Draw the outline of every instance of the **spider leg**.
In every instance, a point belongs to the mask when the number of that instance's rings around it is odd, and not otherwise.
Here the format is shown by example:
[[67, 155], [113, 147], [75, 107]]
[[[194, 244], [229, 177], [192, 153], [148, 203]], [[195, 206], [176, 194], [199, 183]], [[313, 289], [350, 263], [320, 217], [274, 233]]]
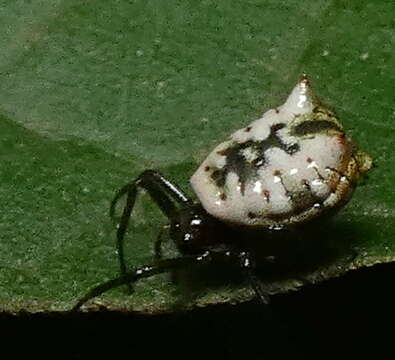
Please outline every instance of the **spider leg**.
[[261, 280], [257, 277], [255, 269], [255, 262], [251, 255], [247, 252], [242, 252], [239, 254], [240, 258], [240, 265], [247, 277], [250, 283], [252, 288], [260, 301], [266, 305], [270, 303], [270, 299], [262, 284]]
[[116, 278], [103, 283], [91, 289], [87, 294], [82, 297], [72, 309], [72, 311], [78, 310], [82, 305], [91, 299], [96, 297], [112, 289], [125, 284], [132, 284], [143, 278], [147, 278], [157, 274], [163, 273], [182, 268], [185, 268], [192, 265], [202, 264], [213, 260], [211, 251], [207, 251], [199, 255], [191, 255], [170, 259], [165, 259], [149, 265], [142, 266], [131, 271], [128, 271]]
[[[131, 184], [127, 184], [126, 186], [119, 191], [112, 202], [110, 209], [110, 215], [113, 215], [114, 211], [115, 204], [119, 199], [126, 191], [127, 197], [125, 206], [123, 210], [121, 218], [117, 228], [116, 239], [117, 237], [116, 247], [117, 245], [117, 252], [119, 260], [121, 274], [126, 274], [126, 266], [124, 256], [124, 251], [123, 242], [125, 234], [126, 233], [129, 221], [135, 202], [137, 194], [137, 187]], [[129, 293], [133, 290], [130, 284], [128, 284]]]
[[229, 251], [225, 249], [219, 250], [208, 250], [198, 255], [186, 255], [181, 257], [169, 259], [165, 259], [128, 271], [116, 278], [103, 283], [91, 289], [87, 294], [82, 297], [72, 309], [72, 311], [78, 310], [84, 303], [114, 288], [127, 284], [133, 284], [141, 279], [150, 277], [159, 274], [196, 265], [201, 265], [213, 262], [219, 262], [220, 260], [227, 259], [237, 260], [240, 266], [245, 272], [251, 282], [252, 286], [258, 297], [264, 304], [269, 304], [269, 299], [254, 271], [254, 266], [250, 254], [245, 252], [235, 253]]
[[162, 246], [163, 242], [167, 239], [164, 236], [165, 231], [167, 231], [168, 230], [170, 226], [168, 225], [166, 225], [162, 227], [159, 233], [155, 242], [154, 249], [155, 247], [154, 253], [155, 251], [155, 260], [157, 261], [162, 259]]
[[145, 170], [138, 178], [127, 184], [118, 191], [112, 201], [110, 207], [110, 217], [115, 221], [115, 211], [116, 205], [121, 198], [126, 194], [126, 204], [124, 208], [118, 225], [116, 239], [117, 237], [117, 250], [119, 259], [121, 276], [126, 274], [126, 266], [124, 256], [124, 239], [139, 189], [145, 189], [157, 205], [168, 218], [172, 218], [177, 212], [180, 207], [185, 206], [192, 203], [183, 193], [183, 192], [168, 180], [163, 177], [160, 173], [152, 170]]
[[258, 298], [263, 304], [268, 305], [270, 302], [270, 298], [266, 291], [263, 288], [261, 280], [257, 277], [255, 273], [252, 269], [248, 269], [246, 272], [247, 275], [251, 285], [254, 291]]

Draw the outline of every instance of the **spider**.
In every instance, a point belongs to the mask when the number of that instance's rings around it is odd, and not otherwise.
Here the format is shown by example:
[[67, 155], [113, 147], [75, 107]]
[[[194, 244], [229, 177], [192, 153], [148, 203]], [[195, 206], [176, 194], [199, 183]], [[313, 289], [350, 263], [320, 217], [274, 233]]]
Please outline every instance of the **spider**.
[[[162, 273], [201, 264], [228, 262], [236, 264], [249, 281], [258, 298], [267, 305], [269, 297], [256, 273], [259, 255], [254, 244], [269, 242], [273, 234], [309, 223], [344, 206], [350, 198], [360, 176], [371, 168], [371, 158], [359, 149], [346, 134], [335, 113], [314, 97], [307, 75], [303, 75], [291, 92], [283, 105], [265, 112], [262, 117], [232, 134], [227, 140], [216, 147], [203, 162], [191, 178], [191, 184], [200, 202], [192, 201], [176, 186], [157, 171], [147, 170], [118, 191], [110, 206], [110, 216], [114, 217], [116, 203], [126, 195], [126, 203], [117, 228], [117, 247], [120, 265], [120, 276], [95, 287], [79, 300], [73, 309], [78, 309], [89, 300], [115, 287], [126, 285], [130, 287], [138, 280]], [[153, 263], [128, 270], [124, 259], [123, 242], [138, 192], [143, 188], [169, 220], [169, 233], [181, 256], [169, 259], [158, 258]], [[160, 254], [161, 240], [156, 243], [156, 251]]]

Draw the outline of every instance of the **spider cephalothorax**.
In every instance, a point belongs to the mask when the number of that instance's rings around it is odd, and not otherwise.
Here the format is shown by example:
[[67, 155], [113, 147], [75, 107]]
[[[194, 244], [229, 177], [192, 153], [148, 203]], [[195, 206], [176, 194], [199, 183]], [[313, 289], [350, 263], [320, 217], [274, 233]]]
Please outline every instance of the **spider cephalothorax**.
[[207, 249], [214, 248], [219, 244], [225, 242], [226, 226], [215, 218], [207, 213], [200, 204], [195, 204], [193, 206], [186, 208], [184, 211], [180, 211], [174, 219], [171, 219], [170, 228], [170, 236], [175, 242], [180, 251], [186, 254], [199, 254], [202, 249]]
[[[113, 217], [116, 203], [126, 194], [126, 204], [117, 231], [117, 243], [121, 269], [121, 276], [94, 288], [76, 304], [75, 310], [88, 300], [114, 287], [135, 282], [141, 278], [199, 263], [214, 262], [223, 259], [235, 262], [246, 275], [261, 300], [267, 302], [268, 298], [255, 274], [256, 255], [253, 250], [251, 237], [242, 237], [243, 233], [254, 233], [253, 242], [267, 242], [271, 231], [280, 231], [310, 222], [343, 206], [350, 198], [360, 175], [371, 167], [371, 158], [359, 149], [346, 134], [336, 115], [313, 96], [308, 79], [304, 75], [294, 88], [284, 104], [267, 112], [259, 119], [232, 134], [229, 139], [216, 147], [203, 162], [191, 178], [192, 186], [200, 202], [193, 202], [177, 187], [156, 171], [148, 170], [120, 190], [113, 200], [110, 213]], [[170, 234], [180, 253], [180, 257], [169, 259], [158, 259], [151, 264], [131, 270], [127, 269], [123, 255], [123, 241], [139, 188], [145, 189], [170, 221]]]

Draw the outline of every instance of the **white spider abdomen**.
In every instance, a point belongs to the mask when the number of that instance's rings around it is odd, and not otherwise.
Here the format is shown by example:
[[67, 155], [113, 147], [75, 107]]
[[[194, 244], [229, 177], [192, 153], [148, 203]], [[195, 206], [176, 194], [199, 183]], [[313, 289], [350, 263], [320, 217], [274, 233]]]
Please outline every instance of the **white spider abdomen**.
[[365, 154], [357, 150], [354, 144], [346, 137], [343, 129], [335, 115], [314, 98], [307, 78], [303, 77], [295, 87], [284, 104], [276, 109], [269, 110], [259, 119], [232, 134], [229, 139], [216, 147], [203, 162], [191, 179], [192, 186], [206, 211], [217, 218], [233, 224], [274, 227], [304, 222], [315, 217], [324, 211], [344, 204], [350, 196], [358, 175], [370, 167], [370, 158]]

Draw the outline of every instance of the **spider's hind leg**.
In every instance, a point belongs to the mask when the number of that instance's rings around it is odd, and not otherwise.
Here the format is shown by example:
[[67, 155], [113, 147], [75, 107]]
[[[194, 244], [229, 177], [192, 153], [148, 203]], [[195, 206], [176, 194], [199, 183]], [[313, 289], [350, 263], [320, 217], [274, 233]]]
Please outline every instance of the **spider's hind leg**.
[[245, 274], [251, 286], [258, 298], [262, 303], [266, 305], [270, 303], [269, 295], [266, 291], [262, 282], [256, 274], [256, 265], [254, 259], [249, 252], [241, 252], [239, 255], [239, 264], [241, 268]]
[[180, 208], [192, 203], [181, 190], [168, 180], [163, 177], [160, 173], [152, 170], [147, 170], [142, 173], [134, 180], [127, 184], [118, 191], [112, 201], [110, 207], [110, 217], [116, 222], [115, 209], [118, 202], [125, 194], [127, 196], [126, 203], [119, 221], [117, 225], [117, 249], [120, 266], [121, 276], [125, 275], [127, 270], [124, 255], [124, 239], [128, 226], [130, 217], [133, 210], [139, 189], [143, 189], [147, 191], [153, 200], [165, 215], [170, 219], [174, 217]]

